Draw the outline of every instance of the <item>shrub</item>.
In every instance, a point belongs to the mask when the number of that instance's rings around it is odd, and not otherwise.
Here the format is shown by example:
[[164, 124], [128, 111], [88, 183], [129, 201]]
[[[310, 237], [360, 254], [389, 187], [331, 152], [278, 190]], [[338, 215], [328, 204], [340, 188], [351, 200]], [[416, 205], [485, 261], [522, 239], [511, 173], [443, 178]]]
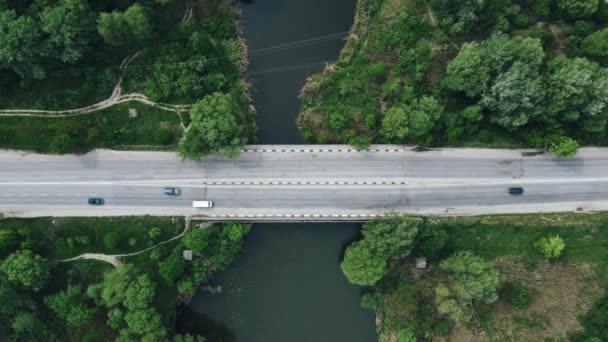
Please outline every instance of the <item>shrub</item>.
[[557, 157], [562, 158], [572, 158], [577, 154], [579, 146], [575, 140], [568, 137], [560, 137], [558, 143], [554, 143], [550, 145], [549, 150], [550, 152], [555, 153]]
[[348, 143], [356, 149], [359, 150], [363, 150], [367, 149], [370, 145], [372, 140], [368, 137], [364, 136], [358, 136], [350, 139]]
[[148, 232], [148, 235], [152, 241], [156, 241], [161, 235], [161, 231], [160, 228], [156, 227], [151, 227]]
[[360, 298], [360, 303], [361, 307], [372, 310], [375, 310], [378, 304], [375, 297], [372, 293], [364, 293]]
[[330, 114], [330, 126], [333, 130], [337, 131], [342, 129], [345, 127], [346, 123], [346, 117], [341, 113], [337, 113], [335, 112]]
[[111, 250], [115, 250], [118, 246], [120, 242], [121, 238], [119, 234], [116, 232], [109, 232], [104, 235], [104, 236], [103, 240], [106, 247]]
[[422, 256], [426, 257], [431, 258], [437, 257], [446, 245], [449, 239], [448, 233], [443, 229], [435, 227], [427, 226], [420, 230], [417, 239], [415, 246], [415, 254], [418, 256]]
[[380, 82], [384, 80], [386, 72], [386, 66], [384, 62], [378, 62], [373, 64], [372, 64], [367, 67], [367, 75], [369, 79], [376, 82]]
[[59, 134], [53, 138], [53, 140], [51, 144], [51, 148], [52, 152], [58, 153], [61, 154], [68, 153], [73, 151], [75, 146], [74, 142], [71, 137], [67, 134]]
[[373, 114], [369, 114], [364, 117], [364, 119], [365, 125], [369, 128], [374, 128], [376, 125], [376, 116]]
[[548, 260], [554, 260], [560, 257], [564, 248], [565, 248], [565, 244], [563, 240], [559, 235], [554, 235], [556, 236], [544, 237], [542, 238], [535, 243], [535, 246], [544, 257]]
[[490, 131], [485, 129], [481, 129], [478, 134], [478, 137], [481, 142], [488, 144], [492, 143], [494, 139], [494, 135]]
[[528, 308], [532, 301], [532, 295], [531, 291], [527, 288], [524, 280], [518, 280], [512, 283], [506, 283], [503, 288], [501, 292], [501, 297], [509, 303], [513, 307], [517, 309], [524, 309]]

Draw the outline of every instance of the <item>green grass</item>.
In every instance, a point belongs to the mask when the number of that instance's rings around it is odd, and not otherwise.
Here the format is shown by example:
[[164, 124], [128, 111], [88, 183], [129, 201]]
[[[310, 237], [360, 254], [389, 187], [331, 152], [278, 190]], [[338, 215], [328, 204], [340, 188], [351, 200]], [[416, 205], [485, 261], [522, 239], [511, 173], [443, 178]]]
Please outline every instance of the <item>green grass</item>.
[[601, 286], [608, 286], [608, 213], [584, 214], [565, 213], [561, 214], [500, 215], [452, 218], [432, 218], [439, 226], [446, 230], [450, 237], [448, 251], [468, 250], [488, 259], [493, 259], [503, 256], [522, 256], [532, 268], [534, 264], [544, 260], [542, 256], [534, 247], [534, 243], [544, 236], [558, 235], [564, 239], [566, 246], [560, 260], [565, 262], [584, 263], [594, 264], [595, 275]]
[[[461, 250], [470, 250], [480, 255], [491, 259], [505, 255], [524, 255], [529, 259], [539, 260], [543, 257], [536, 251], [533, 244], [542, 237], [550, 235], [559, 235], [565, 240], [566, 246], [564, 257], [575, 262], [594, 262], [602, 260], [608, 261], [608, 213], [600, 213], [595, 215], [573, 214], [554, 214], [544, 215], [540, 214], [526, 215], [468, 217], [445, 219], [439, 219], [439, 226], [447, 230], [450, 236], [452, 247]], [[548, 219], [544, 221], [541, 217]]]
[[[181, 233], [184, 228], [184, 219], [180, 217], [159, 217], [144, 216], [140, 217], [77, 218], [8, 218], [0, 220], [0, 228], [7, 228], [18, 232], [20, 243], [31, 241], [35, 250], [45, 258], [54, 259], [70, 258], [83, 253], [105, 253], [112, 254], [136, 252], [161, 241], [166, 240]], [[115, 246], [108, 246], [104, 238], [110, 232], [117, 233], [117, 241]], [[152, 227], [158, 227], [162, 233], [154, 239], [147, 234]], [[70, 244], [69, 239], [73, 240]]]
[[[96, 148], [110, 148], [122, 146], [152, 145], [157, 146], [175, 146], [181, 135], [180, 120], [177, 114], [134, 102], [130, 102], [114, 106], [97, 112], [71, 117], [0, 117], [0, 148], [27, 150], [48, 153], [84, 152]], [[128, 108], [136, 108], [139, 115], [135, 118], [128, 118]], [[62, 141], [59, 136], [68, 136], [67, 141]]]

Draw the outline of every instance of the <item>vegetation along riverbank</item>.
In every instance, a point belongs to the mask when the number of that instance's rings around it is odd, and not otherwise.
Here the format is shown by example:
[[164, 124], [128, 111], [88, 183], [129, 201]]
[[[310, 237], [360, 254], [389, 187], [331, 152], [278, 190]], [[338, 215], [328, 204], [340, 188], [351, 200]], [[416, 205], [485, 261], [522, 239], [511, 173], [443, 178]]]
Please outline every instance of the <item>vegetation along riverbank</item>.
[[566, 158], [574, 154], [578, 145], [607, 145], [606, 126], [608, 116], [608, 5], [605, 1], [589, 0], [500, 1], [412, 0], [359, 0], [355, 23], [339, 62], [327, 66], [323, 72], [310, 77], [301, 92], [303, 107], [298, 120], [301, 132], [308, 141], [320, 143], [346, 143], [362, 148], [372, 143], [412, 143], [425, 146], [526, 147], [547, 148]]
[[[0, 225], [0, 334], [8, 340], [29, 341], [168, 341], [201, 341], [202, 337], [175, 334], [175, 315], [178, 302], [189, 298], [203, 287], [209, 286], [210, 275], [227, 267], [241, 250], [244, 236], [249, 232], [250, 226], [237, 223], [209, 225], [187, 229], [183, 218], [139, 217], [118, 217], [114, 218], [67, 218], [1, 219]], [[192, 261], [184, 260], [183, 250], [192, 251]]]
[[608, 285], [608, 216], [605, 212], [591, 215], [570, 214], [491, 216], [448, 218], [427, 217], [422, 219], [393, 215], [365, 223], [362, 230], [362, 238], [347, 247], [341, 266], [344, 273], [351, 283], [365, 286], [360, 305], [376, 311], [376, 323], [380, 341], [425, 341], [448, 340], [484, 341], [501, 340], [528, 341], [546, 340], [597, 341], [608, 339], [608, 322], [606, 289]]
[[183, 157], [195, 158], [206, 153], [217, 152], [232, 156], [243, 143], [256, 141], [256, 130], [247, 85], [241, 77], [247, 63], [246, 50], [239, 28], [240, 16], [235, 2], [226, 0], [197, 2], [160, 0], [142, 3], [133, 1], [110, 1], [61, 0], [44, 3], [0, 2], [0, 46], [0, 104], [0, 148], [15, 148], [50, 153], [82, 152], [97, 147], [143, 149], [177, 150]]

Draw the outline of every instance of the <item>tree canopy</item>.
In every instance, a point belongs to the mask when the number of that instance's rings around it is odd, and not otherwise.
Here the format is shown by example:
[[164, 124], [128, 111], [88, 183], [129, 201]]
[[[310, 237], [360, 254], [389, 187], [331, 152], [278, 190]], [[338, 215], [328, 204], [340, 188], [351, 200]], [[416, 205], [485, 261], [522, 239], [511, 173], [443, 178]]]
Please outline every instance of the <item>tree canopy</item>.
[[241, 138], [242, 127], [238, 124], [231, 96], [217, 92], [206, 96], [195, 104], [191, 110], [190, 114], [192, 121], [192, 125], [185, 138], [180, 144], [178, 151], [183, 158], [196, 159], [203, 155], [214, 151], [230, 155], [230, 153], [240, 148], [245, 141]]
[[373, 285], [383, 277], [386, 273], [387, 262], [385, 258], [373, 252], [364, 239], [363, 241], [354, 242], [346, 249], [341, 266], [343, 272], [348, 279], [350, 283], [364, 286]]
[[84, 295], [81, 288], [78, 286], [69, 285], [67, 289], [58, 293], [44, 297], [44, 300], [47, 306], [51, 309], [62, 319], [66, 321], [68, 325], [77, 327], [89, 322], [95, 313], [96, 309], [90, 307], [86, 304]]
[[447, 284], [440, 283], [436, 289], [436, 301], [438, 305], [438, 310], [453, 319], [467, 321], [472, 317], [473, 311], [473, 306], [475, 302], [492, 303], [498, 299], [496, 288], [500, 285], [502, 278], [499, 272], [494, 268], [492, 264], [468, 251], [462, 251], [455, 254], [440, 263], [440, 269], [447, 275]]
[[142, 44], [151, 36], [153, 29], [151, 18], [150, 10], [146, 7], [136, 3], [132, 5], [124, 12], [115, 11], [111, 13], [100, 13], [97, 26], [99, 33], [107, 44], [114, 46], [119, 46], [129, 44]]
[[0, 271], [6, 274], [6, 275], [9, 280], [17, 282], [36, 291], [37, 291], [44, 287], [49, 278], [49, 267], [45, 259], [29, 250], [20, 250], [13, 253], [6, 258], [0, 267]]

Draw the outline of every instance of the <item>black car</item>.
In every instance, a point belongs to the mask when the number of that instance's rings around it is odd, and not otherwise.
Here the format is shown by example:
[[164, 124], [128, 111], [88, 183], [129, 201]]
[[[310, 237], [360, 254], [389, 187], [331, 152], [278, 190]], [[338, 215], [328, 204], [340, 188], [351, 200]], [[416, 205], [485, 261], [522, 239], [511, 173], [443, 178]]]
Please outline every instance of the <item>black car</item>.
[[88, 200], [88, 204], [93, 205], [103, 205], [105, 204], [105, 200], [102, 198], [89, 198]]
[[181, 193], [181, 189], [177, 187], [166, 187], [164, 188], [164, 192], [166, 195], [173, 196], [179, 196]]
[[514, 195], [519, 195], [523, 194], [524, 191], [523, 188], [519, 187], [510, 187], [508, 190], [509, 194]]

